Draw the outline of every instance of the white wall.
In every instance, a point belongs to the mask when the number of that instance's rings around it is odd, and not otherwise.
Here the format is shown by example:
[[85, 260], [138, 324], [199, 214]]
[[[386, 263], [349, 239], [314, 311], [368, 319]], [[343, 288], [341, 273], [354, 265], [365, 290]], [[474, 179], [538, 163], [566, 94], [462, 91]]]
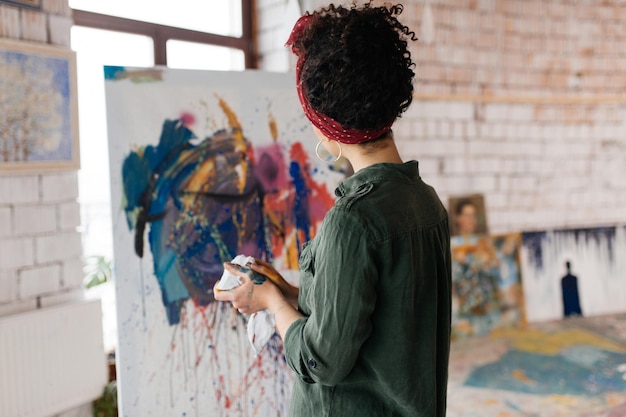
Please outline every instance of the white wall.
[[[0, 173], [0, 317], [37, 308], [38, 301], [42, 307], [81, 298], [83, 274], [81, 238], [78, 228], [80, 224], [80, 208], [78, 202], [78, 183], [76, 171], [55, 173]], [[70, 49], [70, 29], [73, 22], [67, 0], [42, 0], [42, 11], [19, 8], [0, 3], [0, 38], [49, 44]], [[90, 403], [65, 413], [57, 417], [79, 417], [91, 415]]]
[[[400, 20], [420, 35], [424, 4], [431, 2], [435, 37], [431, 44], [421, 41], [409, 43], [416, 66], [415, 100], [409, 110], [394, 126], [395, 137], [404, 159], [419, 159], [422, 177], [436, 188], [446, 204], [449, 196], [470, 193], [485, 193], [490, 229], [494, 233], [564, 227], [621, 224], [626, 222], [626, 119], [626, 47], [620, 39], [620, 28], [626, 27], [626, 17], [621, 6], [606, 4], [600, 7], [571, 0], [536, 2], [514, 0], [467, 2], [448, 0], [406, 0]], [[286, 29], [295, 22], [276, 18], [283, 15], [287, 2], [280, 0], [259, 0], [259, 46], [262, 70], [283, 71], [295, 63], [284, 46]], [[318, 0], [300, 1], [303, 10], [311, 10], [329, 3]]]

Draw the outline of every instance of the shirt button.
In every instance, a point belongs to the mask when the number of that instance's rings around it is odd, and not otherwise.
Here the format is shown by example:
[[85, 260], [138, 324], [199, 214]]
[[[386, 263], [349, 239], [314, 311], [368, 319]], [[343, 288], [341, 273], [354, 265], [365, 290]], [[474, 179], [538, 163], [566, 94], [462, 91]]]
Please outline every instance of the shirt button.
[[317, 365], [316, 361], [313, 359], [309, 359], [308, 361], [308, 365], [311, 369], [315, 369]]

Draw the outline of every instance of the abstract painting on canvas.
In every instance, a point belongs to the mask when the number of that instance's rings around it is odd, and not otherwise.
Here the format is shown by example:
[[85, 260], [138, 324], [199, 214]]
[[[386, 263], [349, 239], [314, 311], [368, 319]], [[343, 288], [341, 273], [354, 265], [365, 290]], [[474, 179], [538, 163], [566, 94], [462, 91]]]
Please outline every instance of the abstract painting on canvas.
[[235, 73], [105, 67], [110, 155], [119, 333], [118, 369], [123, 415], [144, 415], [281, 416], [286, 415], [293, 377], [284, 360], [281, 340], [275, 335], [257, 357], [246, 336], [247, 318], [231, 308], [230, 304], [213, 301], [212, 288], [223, 272], [222, 263], [241, 253], [271, 261], [289, 280], [297, 281], [298, 257], [303, 244], [313, 237], [334, 200], [333, 191], [348, 169], [340, 162], [331, 166], [315, 159], [315, 137], [297, 101], [292, 75], [255, 72]]

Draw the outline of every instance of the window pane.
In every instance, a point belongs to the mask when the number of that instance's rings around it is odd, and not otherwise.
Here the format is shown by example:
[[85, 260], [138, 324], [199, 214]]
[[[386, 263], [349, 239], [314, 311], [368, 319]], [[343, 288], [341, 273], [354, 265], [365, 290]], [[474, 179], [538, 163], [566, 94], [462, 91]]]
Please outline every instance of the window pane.
[[245, 65], [244, 54], [242, 50], [198, 43], [174, 40], [169, 40], [166, 45], [168, 67], [184, 69], [223, 70], [245, 70]]
[[242, 35], [242, 15], [241, 0], [178, 0], [174, 1], [166, 0], [69, 0], [70, 7], [87, 11], [154, 23], [205, 32], [238, 37]]
[[77, 54], [77, 69], [81, 166], [79, 173], [79, 199], [81, 203], [83, 234], [83, 246], [85, 256], [98, 255], [112, 257], [112, 237], [108, 151], [105, 106], [103, 65], [150, 67], [154, 65], [152, 38], [138, 35], [74, 26], [71, 33], [72, 48]]

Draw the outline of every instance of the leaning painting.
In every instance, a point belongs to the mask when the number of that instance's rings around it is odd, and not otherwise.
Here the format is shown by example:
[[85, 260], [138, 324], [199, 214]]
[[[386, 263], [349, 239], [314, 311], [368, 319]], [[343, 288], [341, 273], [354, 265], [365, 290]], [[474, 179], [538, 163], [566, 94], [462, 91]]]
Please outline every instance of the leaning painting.
[[0, 153], [0, 171], [9, 170], [26, 170], [77, 169], [79, 164], [75, 62], [75, 56], [73, 52], [53, 47], [43, 46], [22, 42], [0, 40]]
[[497, 329], [525, 326], [525, 316], [519, 262], [521, 239], [519, 232], [494, 236], [471, 236], [472, 240], [461, 243], [452, 238], [452, 335], [453, 339], [471, 336], [485, 335]]
[[119, 339], [118, 364], [122, 415], [215, 416], [285, 416], [288, 408], [292, 378], [283, 356], [281, 340], [275, 335], [258, 356], [254, 352], [246, 334], [247, 317], [213, 299], [212, 288], [223, 272], [222, 263], [241, 253], [268, 260], [293, 281], [297, 280], [298, 256], [303, 243], [312, 238], [333, 201], [333, 187], [344, 177], [342, 165], [328, 166], [314, 159], [315, 139], [297, 101], [291, 75], [255, 72], [233, 73], [105, 67], [113, 203]]
[[626, 305], [626, 227], [622, 225], [605, 227], [553, 230], [522, 233], [521, 264], [524, 277], [524, 291], [529, 321], [540, 321], [553, 320], [575, 316], [593, 316], [623, 312]]

